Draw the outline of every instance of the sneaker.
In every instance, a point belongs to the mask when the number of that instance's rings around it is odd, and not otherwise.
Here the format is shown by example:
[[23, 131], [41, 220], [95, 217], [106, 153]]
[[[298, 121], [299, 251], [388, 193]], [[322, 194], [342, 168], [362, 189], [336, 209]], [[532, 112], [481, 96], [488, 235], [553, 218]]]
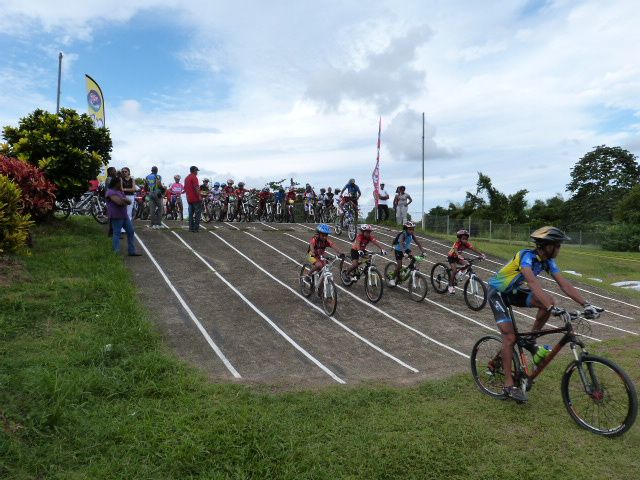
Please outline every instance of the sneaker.
[[505, 386], [503, 390], [504, 394], [508, 397], [518, 402], [525, 402], [527, 399], [526, 395], [522, 391], [521, 389], [515, 386]]
[[456, 294], [455, 293], [455, 287], [451, 286], [449, 286], [448, 289], [448, 293], [452, 295]]
[[522, 347], [529, 351], [532, 355], [535, 355], [537, 351], [538, 347], [535, 338], [529, 336], [527, 337], [523, 337], [521, 341], [521, 343]]
[[390, 287], [396, 286], [396, 280], [394, 279], [390, 279], [388, 283]]

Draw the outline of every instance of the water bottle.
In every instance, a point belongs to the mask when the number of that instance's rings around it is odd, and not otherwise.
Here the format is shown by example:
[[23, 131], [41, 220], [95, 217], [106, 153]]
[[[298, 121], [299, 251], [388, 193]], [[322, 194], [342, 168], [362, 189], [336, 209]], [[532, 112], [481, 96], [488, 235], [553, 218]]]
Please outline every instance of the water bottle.
[[538, 365], [548, 356], [552, 349], [553, 348], [549, 345], [539, 346], [533, 358], [534, 364]]

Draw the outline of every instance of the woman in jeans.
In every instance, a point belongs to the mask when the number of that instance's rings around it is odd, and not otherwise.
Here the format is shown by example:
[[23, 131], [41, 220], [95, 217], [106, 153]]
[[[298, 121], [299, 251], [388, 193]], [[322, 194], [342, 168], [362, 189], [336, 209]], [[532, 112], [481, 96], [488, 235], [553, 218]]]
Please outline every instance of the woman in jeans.
[[[136, 253], [134, 239], [134, 227], [127, 213], [127, 207], [131, 202], [126, 197], [123, 191], [122, 177], [117, 176], [112, 179], [106, 194], [107, 212], [114, 232], [118, 232], [123, 229], [127, 233], [128, 253], [129, 256], [140, 256], [140, 254]], [[112, 237], [112, 248], [117, 254], [120, 250], [120, 235], [116, 233]]]

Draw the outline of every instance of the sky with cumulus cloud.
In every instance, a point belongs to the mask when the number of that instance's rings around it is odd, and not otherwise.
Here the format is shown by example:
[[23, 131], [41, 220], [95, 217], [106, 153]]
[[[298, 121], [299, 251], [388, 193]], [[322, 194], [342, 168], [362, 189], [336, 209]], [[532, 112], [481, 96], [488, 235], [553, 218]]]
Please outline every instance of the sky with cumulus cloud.
[[88, 0], [81, 1], [0, 0], [0, 125], [16, 125], [19, 118], [38, 108], [55, 111], [58, 52], [64, 52], [61, 106], [86, 111], [85, 72], [99, 82], [105, 95], [107, 122], [114, 141], [113, 165], [128, 166], [141, 177], [155, 164], [166, 177], [187, 173], [190, 165], [199, 165], [202, 175], [219, 181], [231, 177], [255, 186], [288, 177], [317, 186], [342, 186], [354, 176], [371, 204], [371, 172], [375, 162], [378, 120], [382, 116], [381, 178], [390, 188], [404, 183], [420, 210], [422, 113], [425, 112], [425, 208], [463, 201], [466, 190], [474, 190], [478, 170], [490, 176], [497, 187], [508, 194], [527, 187], [529, 202], [564, 192], [572, 165], [595, 145], [620, 146], [640, 155], [640, 63], [637, 59], [640, 11], [635, 0], [449, 2], [442, 0], [294, 2], [290, 1]]

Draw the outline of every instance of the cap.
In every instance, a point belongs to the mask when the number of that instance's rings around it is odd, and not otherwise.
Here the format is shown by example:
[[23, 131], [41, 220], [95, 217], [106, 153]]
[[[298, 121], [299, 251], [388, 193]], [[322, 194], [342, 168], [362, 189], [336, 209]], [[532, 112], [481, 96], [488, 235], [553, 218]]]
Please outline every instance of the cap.
[[191, 166], [190, 168], [190, 172], [195, 172], [199, 171], [199, 168], [196, 166]]

